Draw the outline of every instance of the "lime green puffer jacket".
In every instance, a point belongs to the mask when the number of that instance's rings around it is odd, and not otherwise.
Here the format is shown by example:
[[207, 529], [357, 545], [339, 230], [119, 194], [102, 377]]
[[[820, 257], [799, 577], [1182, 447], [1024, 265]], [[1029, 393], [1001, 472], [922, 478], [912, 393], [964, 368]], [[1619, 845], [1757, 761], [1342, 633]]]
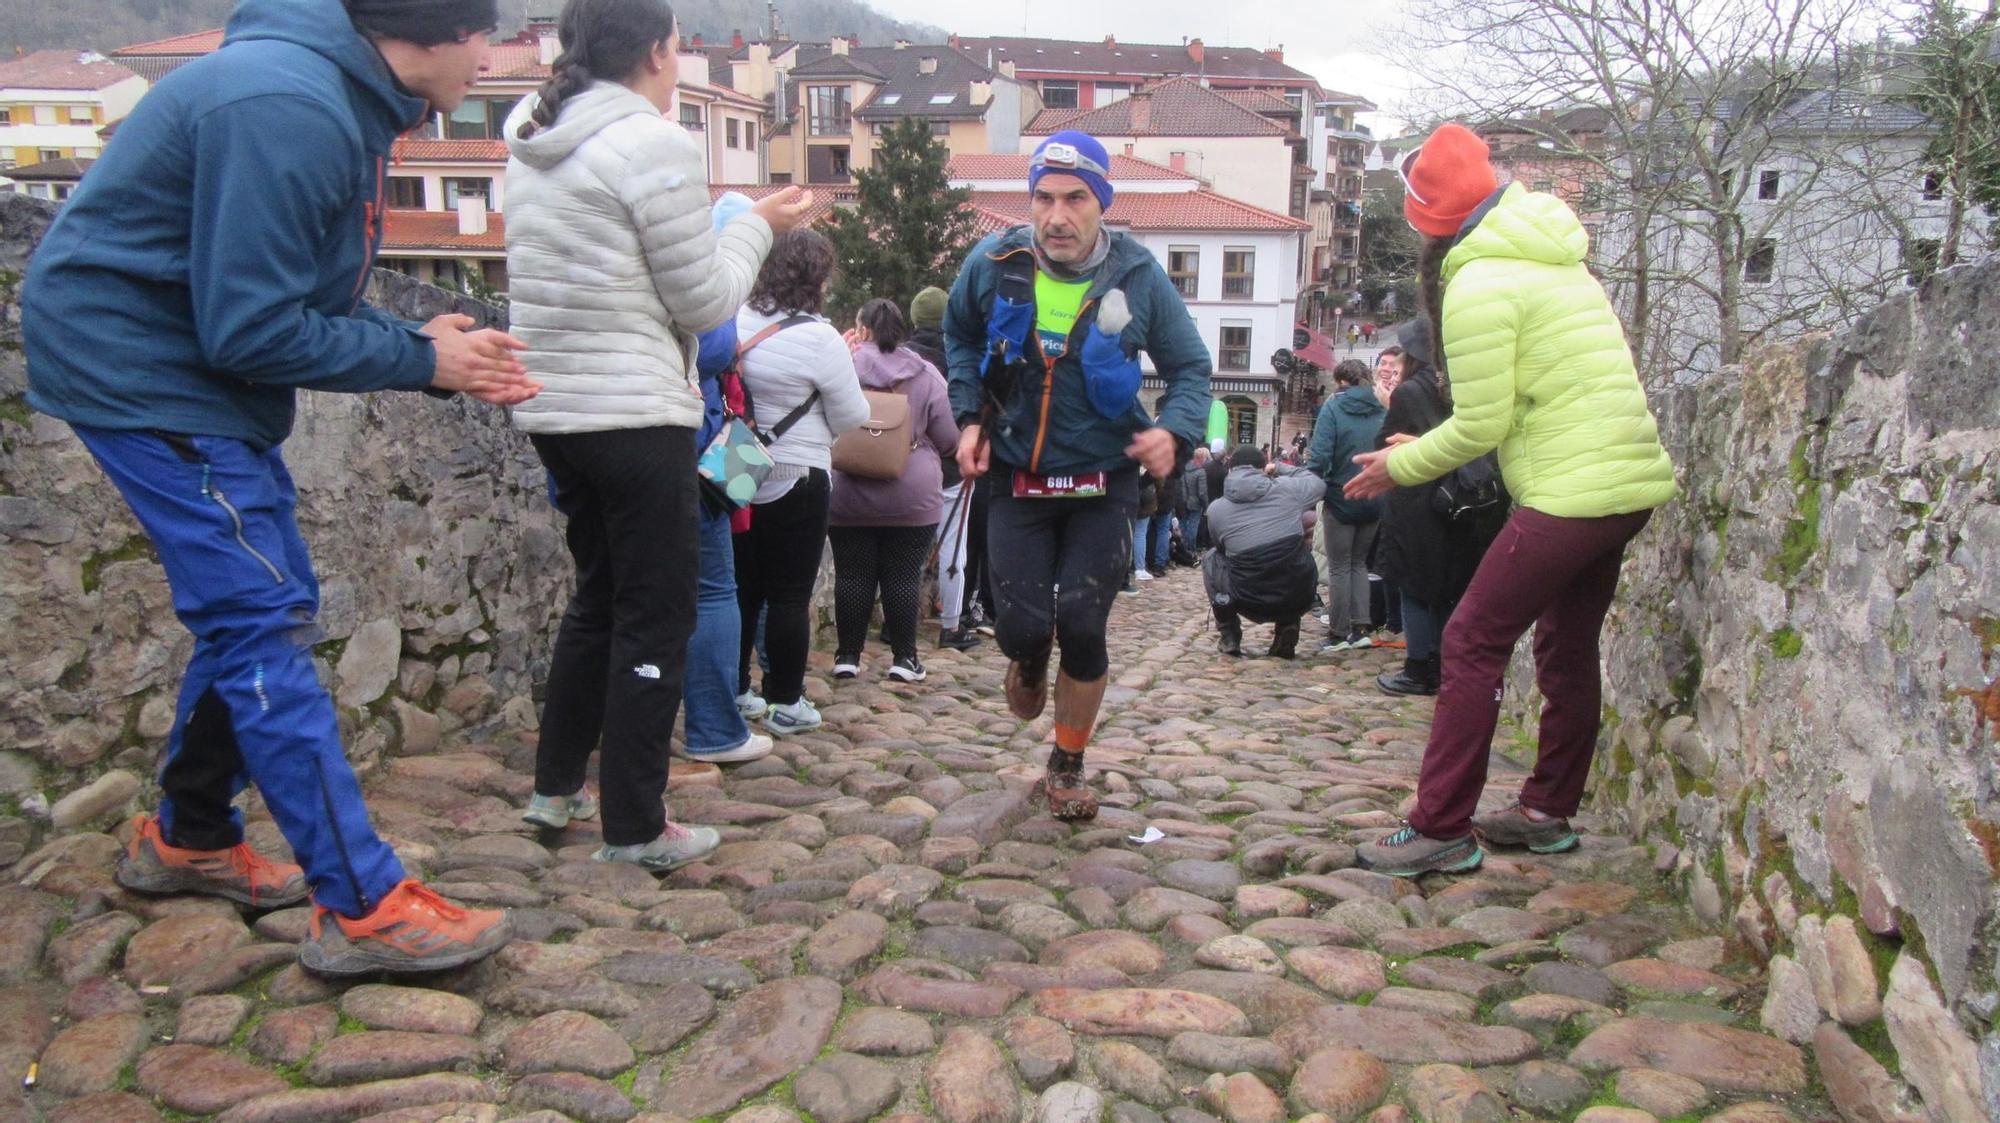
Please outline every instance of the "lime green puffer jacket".
[[1601, 285], [1583, 265], [1589, 238], [1572, 211], [1555, 196], [1530, 191], [1513, 184], [1451, 251], [1444, 262], [1443, 341], [1453, 402], [1452, 415], [1418, 441], [1397, 447], [1387, 462], [1391, 476], [1404, 487], [1434, 479], [1496, 447], [1506, 485], [1517, 503], [1555, 517], [1591, 518], [1652, 509], [1676, 496], [1673, 467], [1660, 439], [1620, 324]]

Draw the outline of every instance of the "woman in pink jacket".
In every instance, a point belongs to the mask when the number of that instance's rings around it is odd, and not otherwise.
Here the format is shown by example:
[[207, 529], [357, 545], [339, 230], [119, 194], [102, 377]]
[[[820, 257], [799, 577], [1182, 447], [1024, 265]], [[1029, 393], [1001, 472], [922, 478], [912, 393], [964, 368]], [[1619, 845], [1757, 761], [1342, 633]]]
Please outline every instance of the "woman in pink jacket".
[[942, 373], [904, 343], [910, 331], [896, 303], [878, 298], [864, 304], [856, 318], [854, 364], [864, 390], [895, 392], [909, 398], [914, 446], [901, 478], [883, 481], [833, 472], [829, 536], [835, 563], [836, 678], [856, 678], [878, 588], [884, 612], [886, 636], [893, 651], [889, 675], [907, 683], [927, 677], [916, 650], [922, 572], [943, 511], [941, 457], [955, 455], [959, 439]]

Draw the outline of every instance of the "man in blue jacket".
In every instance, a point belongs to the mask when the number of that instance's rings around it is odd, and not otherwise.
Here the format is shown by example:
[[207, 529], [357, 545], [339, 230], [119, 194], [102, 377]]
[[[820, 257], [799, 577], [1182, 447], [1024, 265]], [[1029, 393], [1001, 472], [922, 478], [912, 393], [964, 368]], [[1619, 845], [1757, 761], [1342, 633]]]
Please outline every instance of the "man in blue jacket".
[[[1005, 684], [1010, 709], [1025, 721], [1039, 716], [1048, 701], [1048, 660], [1058, 640], [1062, 654], [1055, 684], [1054, 747], [1042, 788], [1057, 819], [1089, 820], [1098, 804], [1083, 777], [1083, 756], [1102, 700], [1109, 666], [1105, 637], [1107, 619], [1129, 563], [1140, 469], [1163, 480], [1201, 438], [1209, 405], [1212, 362], [1186, 308], [1159, 263], [1136, 240], [1103, 229], [1103, 214], [1113, 203], [1108, 156], [1097, 139], [1068, 130], [1044, 140], [1030, 161], [1031, 224], [988, 236], [970, 254], [952, 288], [944, 321], [952, 405], [962, 432], [957, 461], [966, 480], [997, 471], [988, 518], [988, 566], [993, 577], [998, 645], [1011, 661]], [[1167, 384], [1155, 421], [1138, 401], [1141, 348]]]
[[[360, 301], [382, 233], [384, 167], [394, 138], [433, 114], [457, 108], [487, 61], [495, 0], [245, 0], [232, 15], [222, 49], [167, 76], [142, 101], [46, 235], [30, 264], [21, 304], [31, 406], [70, 423], [144, 526], [166, 573], [177, 615], [196, 637], [162, 770], [159, 814], [140, 818], [116, 878], [135, 891], [212, 893], [260, 908], [315, 902], [299, 961], [323, 974], [439, 970], [490, 956], [511, 934], [504, 912], [459, 908], [410, 878], [372, 826], [312, 661], [319, 586], [293, 514], [296, 493], [279, 451], [293, 424], [295, 391], [431, 390], [512, 405], [537, 391], [513, 353], [518, 342], [457, 315], [418, 324], [397, 320]], [[266, 860], [247, 846], [231, 798], [254, 782], [303, 867]]]

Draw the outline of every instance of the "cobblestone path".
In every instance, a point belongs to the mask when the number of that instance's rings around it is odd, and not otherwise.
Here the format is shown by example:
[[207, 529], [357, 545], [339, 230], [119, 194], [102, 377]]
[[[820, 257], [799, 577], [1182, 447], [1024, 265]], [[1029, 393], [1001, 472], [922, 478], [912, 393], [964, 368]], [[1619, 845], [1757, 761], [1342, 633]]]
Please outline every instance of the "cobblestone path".
[[[212, 1118], [238, 1123], [350, 1120], [794, 1120], [943, 1119], [951, 1123], [1344, 1120], [1813, 1120], [1833, 1117], [1801, 1050], [1758, 1030], [1762, 980], [1664, 895], [1651, 855], [1589, 821], [1583, 850], [1554, 858], [1493, 854], [1477, 874], [1408, 881], [1354, 869], [1352, 843], [1392, 824], [1413, 789], [1430, 702], [1387, 699], [1371, 683], [1396, 657], [1383, 651], [1285, 661], [1215, 658], [1195, 573], [1180, 571], [1120, 600], [1112, 631], [1115, 681], [1090, 762], [1106, 807], [1084, 830], [1039, 816], [1023, 793], [1041, 769], [1048, 718], [1023, 726], [1000, 700], [1004, 662], [989, 643], [968, 654], [928, 653], [929, 682], [891, 685], [878, 650], [861, 680], [832, 687], [822, 652], [809, 682], [828, 727], [724, 775], [675, 764], [674, 818], [719, 826], [727, 842], [711, 861], [665, 877], [590, 862], [594, 823], [538, 838], [515, 817], [530, 788], [528, 744], [448, 739], [440, 755], [394, 758], [370, 780], [374, 817], [412, 865], [452, 897], [514, 908], [521, 938], [485, 965], [417, 983], [330, 986], [292, 963], [304, 910], [248, 916], [214, 900], [137, 898], [113, 886], [114, 836], [69, 834], [20, 865], [28, 884], [0, 892], [0, 1120], [113, 1121]], [[1491, 800], [1509, 799], [1521, 769], [1497, 756]], [[258, 821], [252, 838], [276, 846], [275, 831]]]

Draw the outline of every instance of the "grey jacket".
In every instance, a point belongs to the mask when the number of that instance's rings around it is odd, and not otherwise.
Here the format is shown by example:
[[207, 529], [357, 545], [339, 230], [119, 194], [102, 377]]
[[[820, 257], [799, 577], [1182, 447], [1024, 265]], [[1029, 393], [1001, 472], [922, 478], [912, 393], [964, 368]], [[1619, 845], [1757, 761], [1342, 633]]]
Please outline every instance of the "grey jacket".
[[1191, 513], [1204, 513], [1212, 500], [1209, 491], [1208, 475], [1205, 464], [1198, 466], [1190, 463], [1182, 475], [1181, 484], [1185, 509]]
[[1212, 540], [1227, 555], [1238, 555], [1286, 538], [1299, 538], [1303, 533], [1303, 515], [1322, 499], [1327, 486], [1320, 477], [1302, 467], [1279, 464], [1273, 476], [1248, 466], [1231, 468], [1225, 480], [1223, 497], [1208, 506], [1205, 519]]

